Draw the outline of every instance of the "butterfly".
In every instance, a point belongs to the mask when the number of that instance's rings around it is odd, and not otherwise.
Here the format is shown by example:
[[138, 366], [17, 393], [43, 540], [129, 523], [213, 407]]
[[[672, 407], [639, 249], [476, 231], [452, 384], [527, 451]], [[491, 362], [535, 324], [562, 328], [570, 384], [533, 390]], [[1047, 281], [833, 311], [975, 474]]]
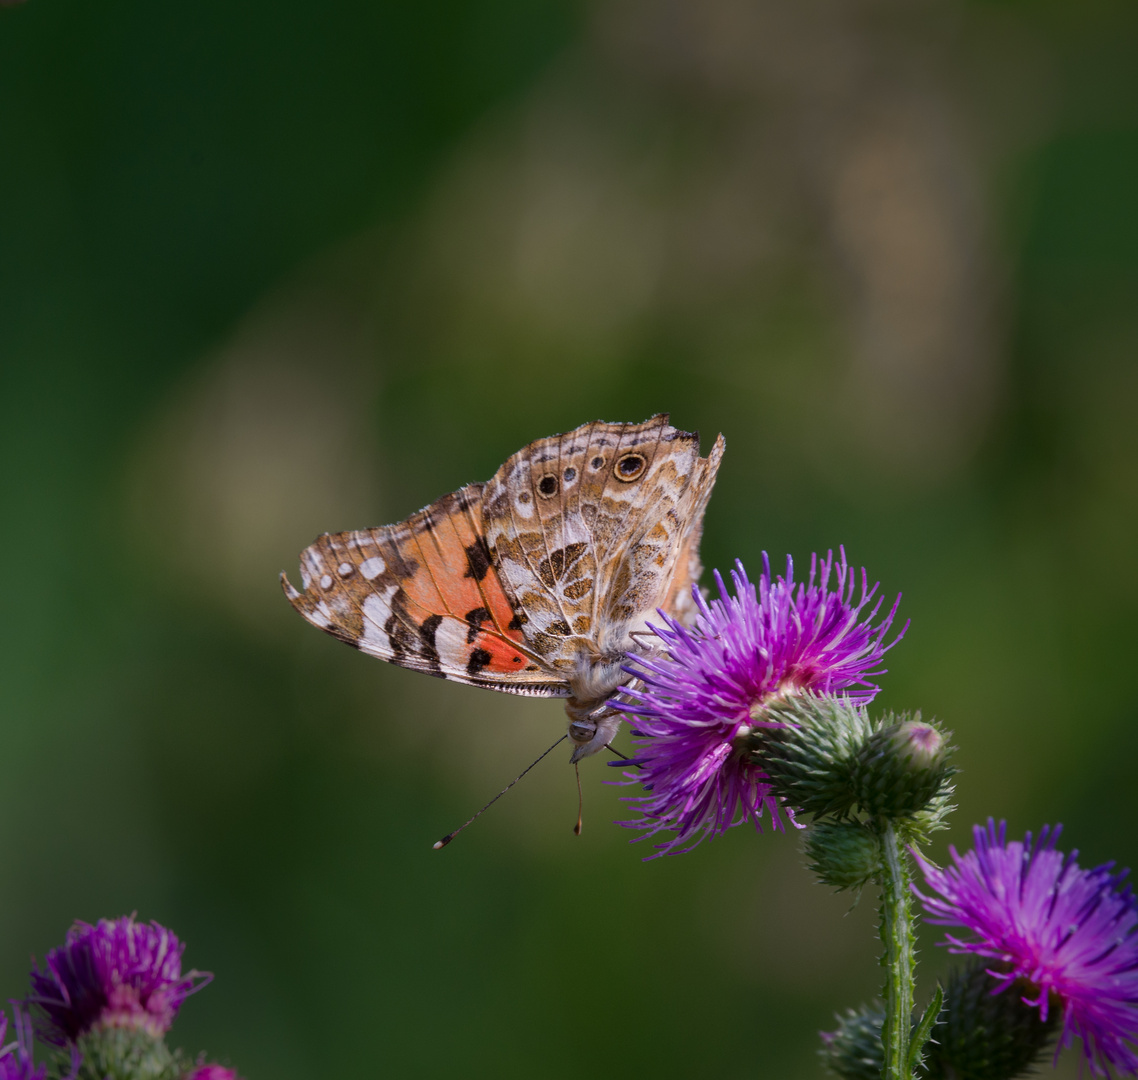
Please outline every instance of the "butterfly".
[[470, 484], [393, 525], [321, 536], [300, 554], [301, 592], [281, 573], [281, 584], [290, 603], [308, 622], [369, 655], [434, 676], [508, 693], [566, 699], [573, 763], [606, 747], [616, 733], [621, 716], [610, 699], [631, 677], [622, 669], [628, 654], [645, 654], [648, 622], [658, 608], [685, 623], [695, 615], [692, 587], [700, 577], [699, 546], [704, 515], [726, 443], [720, 434], [707, 458], [699, 457], [699, 435], [671, 428], [665, 413], [638, 424], [588, 423], [570, 432], [536, 440], [509, 458], [488, 482]]

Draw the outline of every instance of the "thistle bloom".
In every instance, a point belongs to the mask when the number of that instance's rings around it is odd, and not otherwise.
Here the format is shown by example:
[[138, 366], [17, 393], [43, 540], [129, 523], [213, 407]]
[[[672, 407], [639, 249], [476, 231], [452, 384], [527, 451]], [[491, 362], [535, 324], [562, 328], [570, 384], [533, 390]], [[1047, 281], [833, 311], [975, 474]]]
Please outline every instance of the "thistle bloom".
[[1044, 828], [1036, 842], [1029, 831], [1023, 841], [1006, 842], [1006, 825], [989, 820], [986, 828], [974, 826], [975, 849], [962, 856], [950, 847], [953, 865], [942, 870], [915, 853], [927, 884], [938, 896], [926, 896], [914, 887], [935, 924], [963, 927], [974, 935], [966, 940], [947, 933], [949, 951], [989, 958], [1000, 991], [1021, 979], [1032, 988], [1023, 1002], [1039, 1009], [1043, 1021], [1051, 1008], [1062, 1009], [1061, 1049], [1079, 1035], [1087, 1064], [1094, 1075], [1109, 1076], [1112, 1067], [1132, 1074], [1138, 1071], [1138, 1058], [1130, 1045], [1138, 1040], [1138, 901], [1122, 882], [1128, 872], [1113, 873], [1113, 862], [1085, 871], [1076, 864], [1077, 850], [1065, 855], [1054, 848], [1062, 827]]
[[214, 1063], [198, 1065], [188, 1076], [186, 1080], [240, 1080], [237, 1073], [233, 1070]]
[[766, 553], [758, 585], [750, 582], [740, 562], [731, 574], [736, 594], [731, 596], [718, 572], [714, 575], [721, 596], [708, 602], [693, 588], [698, 613], [691, 628], [662, 613], [663, 626], [652, 628], [662, 647], [659, 655], [632, 658], [626, 670], [640, 681], [625, 689], [622, 709], [632, 716], [638, 773], [625, 775], [644, 786], [648, 794], [631, 800], [643, 816], [624, 825], [645, 830], [645, 837], [670, 829], [677, 835], [657, 846], [660, 854], [687, 851], [701, 840], [748, 820], [758, 828], [764, 807], [770, 813], [772, 829], [783, 828], [778, 801], [765, 773], [750, 761], [745, 746], [754, 729], [773, 725], [764, 718], [764, 707], [777, 699], [796, 694], [845, 694], [854, 705], [868, 704], [879, 689], [870, 679], [883, 673], [878, 663], [904, 632], [885, 645], [900, 596], [883, 620], [874, 624], [882, 603], [862, 570], [860, 594], [855, 600], [857, 577], [840, 548], [840, 560], [812, 558], [808, 581], [795, 584], [792, 561], [788, 556], [785, 577], [772, 578]]
[[26, 1002], [36, 1010], [36, 1032], [46, 1042], [60, 1046], [69, 1044], [94, 1027], [120, 1027], [143, 1030], [160, 1039], [170, 1027], [184, 998], [213, 978], [209, 973], [190, 972], [183, 976], [180, 964], [184, 946], [173, 933], [155, 922], [143, 925], [130, 916], [114, 920], [101, 920], [94, 926], [78, 920], [68, 932], [65, 944], [48, 952], [45, 972], [34, 968], [31, 974], [31, 993]]

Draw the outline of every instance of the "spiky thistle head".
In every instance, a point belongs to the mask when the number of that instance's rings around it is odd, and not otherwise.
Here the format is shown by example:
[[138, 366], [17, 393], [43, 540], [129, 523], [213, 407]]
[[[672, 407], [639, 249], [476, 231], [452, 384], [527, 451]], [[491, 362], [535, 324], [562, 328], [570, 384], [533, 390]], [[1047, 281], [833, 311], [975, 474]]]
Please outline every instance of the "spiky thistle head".
[[1007, 841], [1005, 823], [989, 820], [986, 827], [974, 826], [975, 847], [963, 855], [951, 848], [952, 865], [941, 869], [914, 851], [929, 892], [913, 888], [926, 907], [930, 922], [965, 929], [967, 935], [946, 934], [949, 951], [983, 957], [999, 989], [1018, 983], [1023, 1001], [1037, 1009], [1041, 1020], [1047, 1022], [1056, 1008], [1061, 1012], [1060, 1048], [1080, 1039], [1087, 1068], [1096, 1076], [1109, 1076], [1112, 1069], [1138, 1074], [1138, 948], [1138, 902], [1112, 862], [1086, 871], [1076, 864], [1077, 850], [1065, 855], [1055, 847], [1062, 828], [1044, 827], [1036, 840], [1029, 831], [1023, 841]]
[[717, 571], [718, 598], [707, 601], [694, 589], [697, 614], [690, 628], [661, 613], [661, 625], [653, 627], [657, 648], [651, 655], [631, 658], [626, 670], [638, 680], [625, 690], [621, 707], [630, 715], [634, 729], [637, 773], [626, 773], [629, 782], [642, 784], [646, 793], [630, 800], [642, 816], [624, 824], [649, 836], [671, 830], [676, 836], [657, 845], [660, 853], [677, 853], [746, 820], [758, 827], [765, 809], [774, 828], [782, 828], [780, 800], [751, 751], [754, 732], [781, 726], [767, 714], [772, 704], [802, 695], [844, 695], [853, 706], [866, 704], [876, 693], [881, 659], [901, 635], [886, 645], [897, 603], [878, 621], [881, 602], [863, 570], [859, 578], [841, 551], [840, 560], [812, 558], [808, 581], [795, 583], [792, 560], [787, 560], [785, 576], [773, 577], [765, 553], [759, 582], [752, 584], [740, 562], [732, 572], [733, 596]]
[[172, 932], [156, 922], [139, 923], [132, 915], [113, 920], [101, 919], [95, 926], [78, 920], [68, 932], [65, 943], [47, 953], [45, 970], [33, 969], [28, 1004], [35, 1016], [37, 1035], [46, 1042], [59, 1046], [74, 1044], [80, 1036], [95, 1028], [120, 1028], [143, 1031], [158, 1039], [168, 1030], [185, 998], [211, 980], [211, 974], [192, 971], [183, 975], [181, 962], [184, 946]]

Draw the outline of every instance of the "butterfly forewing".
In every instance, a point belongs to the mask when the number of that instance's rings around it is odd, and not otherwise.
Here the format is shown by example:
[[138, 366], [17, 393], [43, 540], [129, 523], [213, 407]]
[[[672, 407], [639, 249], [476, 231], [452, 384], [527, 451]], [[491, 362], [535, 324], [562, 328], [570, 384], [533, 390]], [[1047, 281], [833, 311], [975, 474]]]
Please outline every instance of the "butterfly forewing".
[[493, 566], [481, 530], [481, 485], [473, 485], [440, 499], [398, 525], [322, 536], [301, 555], [303, 593], [282, 578], [287, 597], [308, 621], [370, 655], [437, 676], [521, 694], [565, 697], [567, 692], [525, 645], [520, 623]]
[[486, 537], [508, 594], [528, 618], [524, 628], [527, 643], [551, 667], [569, 673], [591, 659], [617, 657], [631, 646], [629, 634], [667, 598], [679, 550], [691, 530], [691, 512], [698, 502], [692, 480], [705, 477], [707, 462], [699, 457], [698, 437], [670, 427], [664, 414], [639, 425], [591, 423], [564, 435], [536, 441], [509, 459], [486, 486], [484, 504]]

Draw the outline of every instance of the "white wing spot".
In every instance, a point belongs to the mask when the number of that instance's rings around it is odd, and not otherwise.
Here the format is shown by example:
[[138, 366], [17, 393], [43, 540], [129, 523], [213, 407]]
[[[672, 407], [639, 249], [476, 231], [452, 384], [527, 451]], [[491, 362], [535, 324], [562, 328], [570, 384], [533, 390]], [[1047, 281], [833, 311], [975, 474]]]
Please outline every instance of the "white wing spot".
[[331, 625], [331, 620], [325, 613], [317, 609], [305, 613], [305, 617], [313, 624], [320, 628], [325, 629]]
[[371, 580], [383, 573], [385, 569], [385, 561], [376, 555], [364, 561], [360, 567], [360, 572], [366, 579]]
[[435, 638], [435, 645], [443, 670], [462, 671], [468, 662], [470, 646], [466, 642], [466, 624], [453, 619], [447, 619], [439, 626]]
[[366, 598], [362, 607], [364, 622], [359, 640], [359, 644], [362, 651], [385, 658], [390, 658], [392, 652], [389, 637], [383, 628], [391, 612], [391, 599], [398, 590], [397, 584], [382, 589], [382, 593], [374, 593]]
[[344, 562], [338, 565], [338, 572], [342, 578], [343, 577], [347, 576], [352, 572], [354, 568], [353, 564], [346, 562]]
[[325, 574], [320, 579], [320, 584], [321, 588], [326, 590], [332, 586], [333, 582], [333, 578], [329, 575]]

